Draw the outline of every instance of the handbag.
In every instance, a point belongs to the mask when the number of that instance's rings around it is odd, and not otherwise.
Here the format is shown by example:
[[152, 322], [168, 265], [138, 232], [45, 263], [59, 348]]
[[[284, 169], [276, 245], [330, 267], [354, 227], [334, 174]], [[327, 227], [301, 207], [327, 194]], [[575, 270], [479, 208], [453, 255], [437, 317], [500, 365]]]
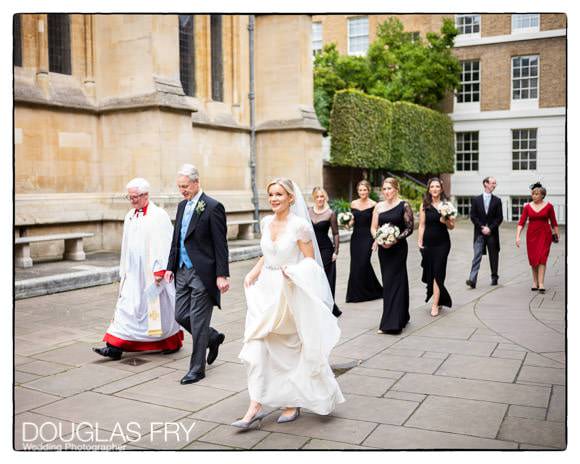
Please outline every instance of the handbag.
[[552, 242], [554, 243], [558, 243], [559, 241], [558, 235], [554, 233], [552, 233]]

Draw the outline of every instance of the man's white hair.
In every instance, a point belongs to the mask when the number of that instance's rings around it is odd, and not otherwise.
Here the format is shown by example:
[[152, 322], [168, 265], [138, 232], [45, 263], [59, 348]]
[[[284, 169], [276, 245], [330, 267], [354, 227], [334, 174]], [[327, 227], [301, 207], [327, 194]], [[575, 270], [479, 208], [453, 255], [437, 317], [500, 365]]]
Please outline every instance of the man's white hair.
[[197, 181], [199, 178], [199, 173], [197, 169], [194, 165], [190, 164], [183, 164], [179, 170], [178, 175], [184, 176], [188, 177], [191, 181]]
[[150, 188], [150, 184], [143, 178], [135, 178], [128, 182], [126, 186], [126, 190], [134, 188], [137, 189], [139, 193], [148, 193]]

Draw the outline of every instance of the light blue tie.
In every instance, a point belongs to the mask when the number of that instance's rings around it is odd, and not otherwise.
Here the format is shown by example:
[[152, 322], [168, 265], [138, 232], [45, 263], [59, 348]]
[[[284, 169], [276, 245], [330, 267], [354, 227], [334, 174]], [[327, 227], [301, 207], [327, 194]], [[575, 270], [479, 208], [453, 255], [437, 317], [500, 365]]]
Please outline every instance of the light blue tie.
[[491, 196], [484, 196], [484, 204], [485, 212], [487, 215], [488, 211], [491, 198]]

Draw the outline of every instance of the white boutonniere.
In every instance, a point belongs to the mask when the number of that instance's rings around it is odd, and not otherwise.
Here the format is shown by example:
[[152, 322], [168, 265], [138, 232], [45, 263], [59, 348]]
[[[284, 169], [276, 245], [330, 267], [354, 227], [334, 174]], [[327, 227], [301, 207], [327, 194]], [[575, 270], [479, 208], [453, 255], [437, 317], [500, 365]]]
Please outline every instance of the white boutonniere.
[[203, 201], [198, 201], [197, 205], [196, 206], [195, 211], [199, 216], [205, 209], [206, 203]]

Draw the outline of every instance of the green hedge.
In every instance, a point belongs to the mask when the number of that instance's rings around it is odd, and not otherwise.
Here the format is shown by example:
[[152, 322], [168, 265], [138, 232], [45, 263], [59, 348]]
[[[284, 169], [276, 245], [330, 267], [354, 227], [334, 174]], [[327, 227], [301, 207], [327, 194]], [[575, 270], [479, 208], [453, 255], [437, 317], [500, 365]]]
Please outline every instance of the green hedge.
[[454, 171], [454, 139], [453, 126], [449, 117], [442, 113], [407, 102], [392, 102], [378, 97], [370, 96], [355, 90], [344, 90], [336, 93], [330, 122], [331, 148], [331, 163], [337, 165], [364, 168], [377, 168], [421, 174], [434, 173], [450, 173]]

